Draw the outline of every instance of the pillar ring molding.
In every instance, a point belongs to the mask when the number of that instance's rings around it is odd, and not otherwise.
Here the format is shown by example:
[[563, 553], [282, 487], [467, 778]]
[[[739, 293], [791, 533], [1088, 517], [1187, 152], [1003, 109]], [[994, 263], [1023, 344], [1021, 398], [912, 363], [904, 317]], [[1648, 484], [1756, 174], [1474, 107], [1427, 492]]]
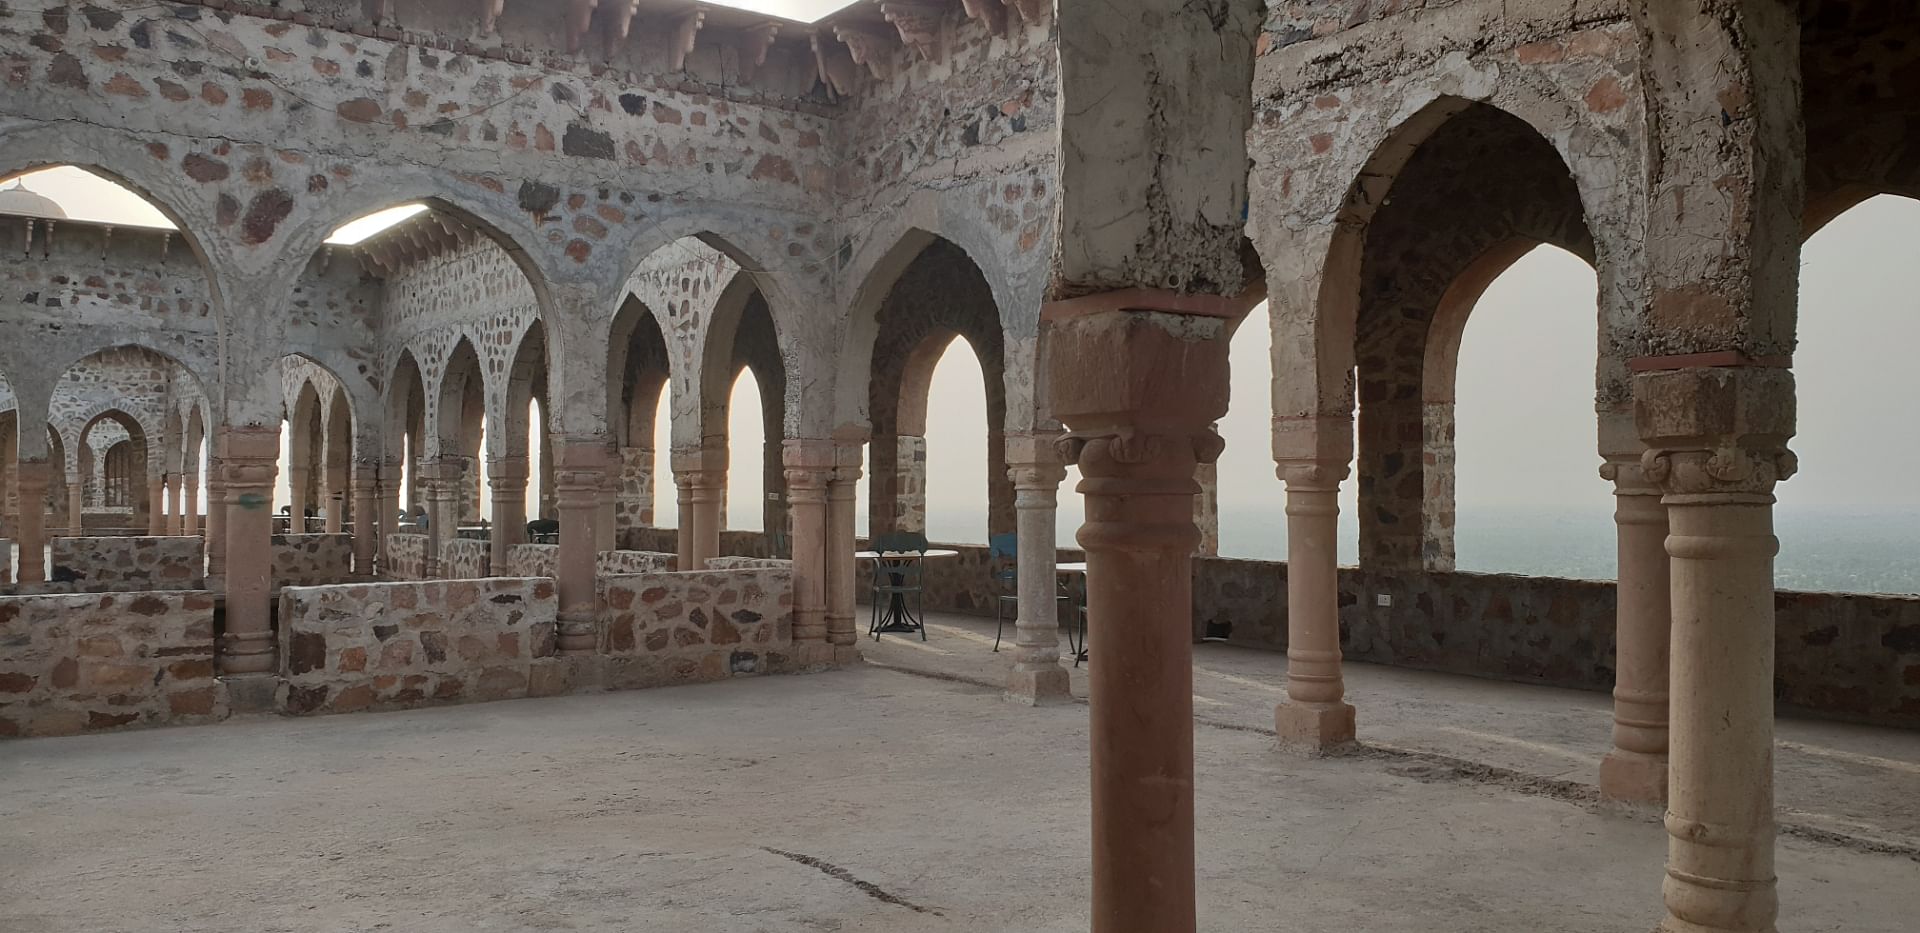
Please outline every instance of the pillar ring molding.
[[1128, 466], [1143, 464], [1159, 460], [1183, 443], [1189, 445], [1194, 459], [1199, 463], [1213, 463], [1224, 450], [1225, 440], [1210, 428], [1183, 435], [1172, 435], [1143, 431], [1131, 426], [1122, 426], [1114, 429], [1099, 431], [1069, 431], [1056, 441], [1056, 448], [1066, 462], [1075, 464], [1105, 460]]
[[1771, 504], [1774, 500], [1772, 490], [1774, 485], [1791, 477], [1797, 470], [1797, 456], [1782, 445], [1759, 447], [1724, 445], [1686, 449], [1651, 448], [1642, 455], [1641, 469], [1646, 479], [1664, 491], [1670, 504], [1686, 504], [1694, 502]]

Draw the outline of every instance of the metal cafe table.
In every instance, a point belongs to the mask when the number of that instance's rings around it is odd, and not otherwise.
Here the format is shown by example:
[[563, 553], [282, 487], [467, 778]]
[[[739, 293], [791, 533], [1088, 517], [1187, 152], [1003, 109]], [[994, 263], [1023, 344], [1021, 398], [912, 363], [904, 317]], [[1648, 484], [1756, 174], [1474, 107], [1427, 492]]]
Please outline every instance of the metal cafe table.
[[924, 619], [916, 612], [908, 608], [902, 586], [909, 576], [922, 580], [923, 560], [956, 557], [959, 552], [951, 549], [930, 549], [923, 551], [858, 551], [853, 555], [856, 559], [878, 561], [877, 573], [884, 573], [894, 586], [886, 605], [870, 627], [869, 633], [875, 637], [885, 633], [906, 633], [921, 632], [924, 641]]

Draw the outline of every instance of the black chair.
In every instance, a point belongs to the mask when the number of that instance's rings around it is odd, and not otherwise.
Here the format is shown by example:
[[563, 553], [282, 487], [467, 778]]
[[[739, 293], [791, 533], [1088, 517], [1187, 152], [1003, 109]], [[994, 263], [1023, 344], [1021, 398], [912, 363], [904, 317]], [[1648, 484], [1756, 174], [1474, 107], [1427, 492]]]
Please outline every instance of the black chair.
[[[917, 629], [925, 642], [923, 582], [924, 553], [929, 548], [925, 535], [913, 532], [894, 532], [877, 538], [872, 543], [873, 550], [883, 556], [873, 560], [874, 570], [872, 580], [870, 634], [876, 641], [886, 631], [905, 632]], [[913, 611], [906, 608], [909, 595], [914, 601]]]
[[549, 543], [556, 538], [559, 530], [559, 521], [555, 519], [536, 519], [527, 522], [526, 527], [527, 540], [531, 543]]

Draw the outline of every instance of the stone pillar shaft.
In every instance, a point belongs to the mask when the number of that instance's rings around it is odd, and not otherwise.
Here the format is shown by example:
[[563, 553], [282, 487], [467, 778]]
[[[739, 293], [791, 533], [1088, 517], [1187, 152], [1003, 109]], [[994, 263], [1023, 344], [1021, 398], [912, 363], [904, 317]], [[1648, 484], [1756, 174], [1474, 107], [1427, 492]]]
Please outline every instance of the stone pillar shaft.
[[794, 573], [794, 614], [793, 637], [796, 655], [806, 660], [813, 656], [829, 656], [828, 641], [827, 596], [828, 556], [826, 552], [828, 485], [835, 464], [832, 441], [811, 439], [788, 439], [782, 451], [793, 531]]
[[1615, 484], [1617, 560], [1616, 684], [1614, 690], [1613, 746], [1599, 768], [1601, 799], [1631, 803], [1664, 804], [1667, 798], [1669, 667], [1671, 632], [1670, 572], [1666, 544], [1669, 520], [1658, 489], [1646, 480], [1637, 458], [1607, 462], [1601, 474]]
[[[147, 508], [147, 534], [154, 536], [166, 535], [167, 531], [167, 523], [166, 508], [168, 496], [167, 489], [167, 479], [165, 474], [157, 474], [149, 477], [148, 481]], [[72, 522], [76, 534], [80, 534], [84, 526], [77, 511]]]
[[596, 548], [602, 551], [618, 549], [618, 521], [619, 503], [622, 487], [621, 462], [616, 452], [610, 450], [608, 459], [611, 467], [605, 472], [596, 523]]
[[723, 438], [709, 437], [699, 447], [676, 450], [673, 455], [673, 467], [677, 485], [684, 479], [685, 485], [681, 491], [683, 506], [680, 524], [682, 569], [704, 569], [706, 559], [720, 555], [720, 538], [729, 454]]
[[1220, 441], [1208, 426], [1226, 411], [1227, 343], [1224, 320], [1143, 310], [1059, 309], [1063, 302], [1048, 307], [1057, 317], [1048, 351], [1054, 411], [1070, 428], [1065, 447], [1082, 472], [1087, 519], [1077, 538], [1087, 552], [1089, 617], [1099, 634], [1089, 671], [1091, 768], [1093, 933], [1192, 933], [1195, 929], [1191, 594], [1192, 556], [1200, 540], [1193, 518], [1196, 466], [1219, 455]]
[[693, 504], [693, 476], [675, 471], [674, 476], [676, 491], [677, 522], [676, 541], [678, 569], [682, 571], [697, 569], [694, 559]]
[[388, 536], [397, 532], [402, 488], [400, 462], [382, 462], [379, 469], [378, 508], [378, 521], [374, 525], [374, 550], [376, 566], [380, 573], [386, 573], [388, 565]]
[[168, 473], [165, 479], [167, 509], [166, 524], [166, 534], [178, 536], [184, 533], [183, 507], [183, 475], [178, 473]]
[[[861, 475], [861, 446], [859, 442], [836, 441], [834, 448], [834, 467], [827, 490], [827, 527], [825, 559], [827, 582], [826, 623], [828, 643], [837, 647], [850, 647], [857, 644], [856, 608], [859, 565], [855, 560], [857, 485]], [[803, 550], [795, 533], [790, 539], [791, 555], [797, 560]]]
[[270, 610], [271, 578], [272, 497], [279, 453], [279, 428], [275, 427], [226, 427], [222, 429], [225, 509], [226, 589], [225, 633], [221, 646], [221, 671], [230, 674], [266, 673], [273, 669], [274, 657]]
[[1015, 491], [1017, 571], [1017, 619], [1006, 696], [1016, 702], [1034, 705], [1071, 700], [1070, 675], [1059, 663], [1059, 580], [1057, 574], [1055, 528], [1058, 487], [1066, 472], [1056, 445], [1057, 437], [1027, 434], [1011, 436], [1007, 441], [1008, 474]]
[[200, 534], [200, 509], [199, 492], [200, 476], [196, 473], [188, 473], [184, 477], [182, 484], [182, 518], [181, 533], [190, 536]]
[[595, 527], [608, 468], [606, 443], [600, 438], [568, 439], [558, 446], [555, 481], [560, 527], [557, 584], [559, 600], [558, 651], [565, 655], [589, 654], [597, 650], [596, 541]]
[[527, 456], [496, 458], [489, 463], [489, 483], [491, 488], [493, 523], [491, 531], [490, 556], [493, 576], [505, 575], [508, 562], [508, 548], [526, 541], [526, 497], [530, 467]]
[[328, 468], [327, 473], [327, 489], [325, 506], [324, 529], [326, 533], [337, 534], [342, 532], [344, 519], [350, 494], [350, 480], [346, 469]]
[[18, 505], [17, 539], [16, 544], [19, 554], [18, 583], [40, 583], [46, 580], [45, 551], [46, 501], [49, 467], [48, 462], [24, 460], [18, 462], [16, 477]]
[[1279, 472], [1287, 488], [1288, 563], [1287, 568], [1288, 635], [1288, 699], [1275, 710], [1276, 732], [1282, 747], [1312, 755], [1337, 751], [1355, 740], [1355, 710], [1345, 701], [1338, 606], [1337, 538], [1339, 485], [1347, 470], [1346, 463], [1282, 463]]
[[226, 560], [226, 530], [227, 517], [224, 461], [217, 452], [221, 443], [216, 435], [207, 463], [207, 513], [205, 540], [210, 588], [223, 589]]
[[351, 484], [353, 500], [353, 529], [352, 546], [355, 574], [371, 578], [376, 572], [377, 545], [388, 522], [383, 520], [379, 508], [379, 487], [377, 463], [363, 462], [355, 464]]
[[68, 508], [67, 513], [67, 535], [77, 537], [85, 535], [84, 522], [85, 486], [84, 478], [77, 481], [70, 477], [67, 487]]

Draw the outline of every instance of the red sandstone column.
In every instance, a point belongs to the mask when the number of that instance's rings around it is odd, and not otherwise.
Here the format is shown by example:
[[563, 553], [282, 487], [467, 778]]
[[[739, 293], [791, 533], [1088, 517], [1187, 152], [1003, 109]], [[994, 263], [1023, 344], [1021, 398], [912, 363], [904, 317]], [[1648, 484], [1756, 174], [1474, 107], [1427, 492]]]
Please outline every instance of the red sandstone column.
[[508, 562], [507, 551], [511, 546], [525, 542], [526, 496], [529, 473], [528, 457], [520, 456], [494, 459], [489, 464], [489, 481], [492, 499], [493, 525], [491, 531], [490, 554], [493, 575], [505, 575]]
[[422, 462], [418, 484], [422, 490], [428, 517], [425, 566], [425, 578], [438, 579], [442, 577], [442, 556], [446, 543], [456, 538], [461, 509], [460, 483], [464, 472], [457, 457], [441, 457]]
[[1670, 572], [1666, 544], [1669, 521], [1657, 487], [1647, 481], [1637, 457], [1612, 459], [1601, 468], [1601, 476], [1615, 483], [1617, 555], [1616, 685], [1614, 689], [1613, 747], [1600, 764], [1601, 799], [1643, 804], [1664, 804], [1667, 798], [1669, 667], [1671, 632]]
[[[1047, 313], [1056, 320], [1048, 347], [1053, 411], [1070, 429], [1064, 447], [1082, 471], [1087, 520], [1077, 536], [1088, 557], [1088, 610], [1099, 636], [1089, 670], [1092, 791], [1092, 933], [1191, 933], [1195, 930], [1191, 592], [1192, 556], [1200, 540], [1193, 518], [1196, 465], [1217, 458], [1222, 442], [1208, 427], [1224, 413], [1229, 392], [1225, 320], [1143, 310], [1105, 310], [1095, 294], [1092, 302], [1052, 302]], [[1143, 290], [1134, 303], [1162, 297]]]
[[225, 492], [224, 461], [218, 452], [224, 449], [223, 429], [216, 428], [207, 460], [207, 511], [204, 546], [206, 551], [208, 582], [209, 589], [224, 590], [226, 525], [227, 515]]
[[1636, 410], [1648, 449], [1643, 460], [1646, 478], [1662, 488], [1671, 528], [1665, 547], [1671, 558], [1671, 738], [1666, 826], [1670, 839], [1664, 891], [1667, 916], [1660, 929], [1669, 933], [1771, 933], [1777, 913], [1773, 809], [1773, 684], [1775, 644], [1773, 558], [1779, 546], [1772, 529], [1773, 486], [1793, 474], [1796, 462], [1785, 446], [1794, 419], [1792, 374], [1783, 368], [1731, 367], [1642, 373], [1635, 380]]
[[[165, 535], [167, 531], [166, 507], [168, 497], [165, 473], [149, 476], [147, 498], [147, 534], [151, 536]], [[76, 512], [73, 524], [76, 529], [84, 527]]]
[[610, 449], [608, 453], [609, 468], [605, 474], [596, 519], [596, 548], [602, 551], [618, 549], [618, 510], [619, 498], [622, 488], [621, 460], [616, 449]]
[[[692, 454], [689, 471], [691, 477], [692, 547], [692, 569], [704, 569], [706, 559], [720, 555], [720, 539], [728, 463], [728, 451], [723, 438], [708, 438], [700, 449]], [[681, 533], [687, 533], [684, 525]]]
[[1071, 700], [1069, 673], [1059, 663], [1059, 613], [1055, 529], [1058, 486], [1066, 476], [1055, 436], [1011, 435], [1006, 439], [1008, 472], [1015, 491], [1017, 550], [1017, 610], [1012, 665], [1007, 676], [1006, 698], [1031, 706]]
[[383, 525], [379, 511], [379, 487], [376, 464], [372, 462], [354, 463], [351, 481], [353, 534], [352, 545], [355, 574], [369, 578], [374, 575], [377, 546]]
[[17, 540], [16, 545], [19, 554], [18, 583], [43, 583], [46, 579], [45, 550], [46, 499], [49, 464], [44, 461], [22, 460], [17, 463], [16, 477], [18, 504]]
[[190, 536], [200, 534], [199, 473], [186, 473], [182, 483], [182, 514], [181, 533]]
[[[827, 488], [827, 529], [824, 560], [827, 580], [826, 622], [828, 643], [839, 651], [852, 652], [857, 644], [856, 605], [859, 565], [852, 556], [856, 549], [856, 490], [862, 471], [862, 439], [837, 437], [834, 443], [834, 466]], [[795, 532], [791, 542], [792, 556], [797, 560], [803, 549]]]
[[225, 546], [226, 601], [224, 638], [221, 647], [221, 670], [229, 675], [271, 672], [275, 661], [270, 615], [271, 579], [272, 496], [279, 454], [279, 430], [278, 425], [265, 427], [225, 427], [222, 463], [226, 507]]
[[1288, 543], [1287, 588], [1288, 616], [1288, 699], [1275, 709], [1276, 733], [1283, 748], [1312, 755], [1325, 754], [1349, 746], [1355, 739], [1355, 709], [1345, 702], [1339, 634], [1337, 552], [1339, 483], [1347, 472], [1346, 462], [1283, 462], [1277, 472], [1286, 483]]
[[699, 569], [694, 562], [694, 535], [692, 526], [694, 522], [693, 495], [694, 478], [692, 473], [682, 470], [678, 453], [671, 455], [673, 475], [677, 496], [677, 527], [676, 536], [677, 566], [680, 571]]
[[85, 477], [70, 475], [66, 488], [68, 501], [67, 534], [75, 537], [84, 536]]
[[167, 534], [177, 536], [185, 533], [183, 488], [185, 476], [179, 473], [169, 473], [167, 477], [167, 499], [168, 505]]
[[835, 465], [833, 441], [822, 439], [786, 439], [782, 450], [792, 528], [794, 605], [793, 639], [795, 656], [804, 664], [829, 663], [833, 657], [828, 641], [827, 598], [827, 487]]
[[607, 447], [601, 438], [566, 439], [558, 445], [555, 479], [560, 528], [557, 580], [559, 603], [558, 650], [564, 654], [592, 654], [597, 648], [596, 546], [596, 525], [605, 473], [609, 469]]
[[378, 521], [373, 523], [375, 567], [384, 575], [388, 566], [388, 536], [397, 532], [402, 480], [402, 467], [400, 461], [383, 461], [378, 470]]

